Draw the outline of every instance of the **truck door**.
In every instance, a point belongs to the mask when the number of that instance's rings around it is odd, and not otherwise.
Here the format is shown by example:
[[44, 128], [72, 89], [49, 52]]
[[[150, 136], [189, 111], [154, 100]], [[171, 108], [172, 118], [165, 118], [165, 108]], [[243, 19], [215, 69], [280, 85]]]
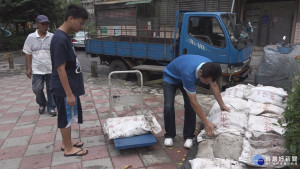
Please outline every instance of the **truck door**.
[[219, 16], [213, 15], [205, 15], [185, 14], [184, 17], [181, 32], [180, 44], [179, 55], [188, 54], [194, 54], [204, 56], [210, 59], [215, 62], [220, 63], [228, 63], [229, 59], [229, 38], [226, 32], [223, 24], [221, 24]]

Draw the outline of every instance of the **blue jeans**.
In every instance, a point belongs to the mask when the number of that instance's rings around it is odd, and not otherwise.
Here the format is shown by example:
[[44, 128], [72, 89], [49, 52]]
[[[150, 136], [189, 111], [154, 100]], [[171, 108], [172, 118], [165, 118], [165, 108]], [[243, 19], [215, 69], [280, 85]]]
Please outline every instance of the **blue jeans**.
[[184, 119], [184, 124], [183, 135], [184, 139], [190, 139], [194, 137], [195, 128], [196, 124], [196, 115], [190, 103], [189, 99], [185, 90], [182, 85], [183, 84], [179, 85], [170, 84], [164, 81], [163, 83], [164, 99], [164, 117], [165, 129], [166, 133], [164, 134], [165, 138], [174, 138], [176, 135], [175, 114], [174, 108], [174, 104], [175, 96], [177, 88], [181, 90], [184, 100], [184, 106], [185, 110]]
[[[41, 106], [46, 107], [47, 105], [47, 110], [50, 111], [50, 110], [54, 110], [56, 106], [54, 101], [53, 96], [50, 91], [51, 79], [52, 74], [39, 75], [41, 74], [33, 74], [32, 81], [32, 89], [36, 96], [36, 102]], [[44, 83], [46, 80], [46, 88], [48, 102], [46, 99], [45, 96], [43, 89], [44, 89]]]

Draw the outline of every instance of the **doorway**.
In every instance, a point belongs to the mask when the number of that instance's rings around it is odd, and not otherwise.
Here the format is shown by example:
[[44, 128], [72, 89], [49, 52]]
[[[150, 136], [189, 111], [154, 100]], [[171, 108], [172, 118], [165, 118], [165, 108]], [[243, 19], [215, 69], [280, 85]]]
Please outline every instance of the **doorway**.
[[270, 44], [274, 44], [282, 41], [283, 36], [286, 36], [286, 41], [290, 43], [291, 36], [293, 16], [294, 10], [296, 6], [296, 1], [281, 1], [271, 2], [270, 1], [266, 2], [246, 3], [245, 17], [245, 21], [250, 21], [252, 24], [254, 29], [253, 36], [253, 44], [260, 46], [264, 46]]

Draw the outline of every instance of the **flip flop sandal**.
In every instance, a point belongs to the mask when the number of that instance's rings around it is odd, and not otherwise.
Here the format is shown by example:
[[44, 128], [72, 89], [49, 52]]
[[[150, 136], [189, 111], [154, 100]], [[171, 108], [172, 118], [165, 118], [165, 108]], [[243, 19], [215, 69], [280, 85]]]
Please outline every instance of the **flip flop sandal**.
[[83, 148], [80, 148], [80, 150], [72, 154], [64, 154], [65, 157], [78, 156], [83, 156], [87, 154], [88, 154], [88, 150], [85, 151], [87, 152], [80, 154], [79, 153], [83, 151]]
[[[82, 147], [84, 143], [80, 144], [82, 142], [75, 142], [77, 143], [73, 144], [73, 146], [78, 148]], [[61, 151], [64, 151], [64, 148], [61, 148]]]

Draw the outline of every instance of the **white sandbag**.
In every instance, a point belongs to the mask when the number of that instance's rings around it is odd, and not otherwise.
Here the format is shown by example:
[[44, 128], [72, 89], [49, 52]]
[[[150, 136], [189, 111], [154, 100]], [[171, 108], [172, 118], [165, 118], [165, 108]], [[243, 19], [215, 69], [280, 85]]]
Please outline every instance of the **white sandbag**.
[[285, 133], [285, 129], [279, 125], [278, 120], [277, 118], [272, 118], [260, 116], [249, 115], [248, 126], [248, 131], [255, 131], [265, 133], [276, 133], [280, 135], [282, 135]]
[[[280, 168], [284, 166], [271, 162], [270, 157], [275, 157], [284, 156], [287, 149], [285, 147], [285, 141], [283, 136], [275, 134], [269, 133], [256, 132], [252, 132], [250, 137], [248, 138], [244, 138], [243, 143], [243, 150], [239, 159], [239, 161], [251, 166], [261, 167]], [[262, 156], [264, 160], [264, 164], [262, 166], [254, 163], [253, 159], [255, 155], [260, 155]]]
[[199, 143], [198, 147], [198, 151], [196, 157], [197, 158], [215, 158], [214, 155], [214, 140], [210, 139], [203, 141]]
[[250, 111], [249, 110], [249, 114], [254, 115], [259, 115], [269, 117], [282, 117], [282, 113], [284, 112], [284, 109], [278, 106], [271, 104], [265, 104], [257, 102], [251, 101], [253, 100], [248, 100], [247, 105]]
[[243, 138], [244, 137], [235, 135], [228, 133], [223, 133], [219, 135], [218, 135], [215, 140], [213, 146], [214, 153], [214, 157], [218, 158], [227, 159], [232, 159], [238, 161], [243, 149]]
[[148, 113], [146, 114], [144, 114], [144, 115], [146, 119], [146, 120], [150, 126], [151, 127], [151, 131], [156, 134], [157, 134], [162, 131], [162, 129], [160, 125], [156, 119], [155, 116], [151, 115], [153, 114]]
[[114, 139], [118, 138], [129, 137], [137, 135], [145, 134], [150, 131], [152, 131], [157, 134], [157, 133], [161, 131], [161, 128], [155, 117], [152, 115], [148, 114], [146, 119], [144, 115], [128, 116], [124, 117], [112, 118], [107, 119], [104, 124], [104, 130], [106, 134], [107, 134], [109, 139]]
[[247, 167], [243, 164], [233, 160], [227, 159], [213, 158], [215, 159], [201, 158], [196, 158], [193, 160], [189, 160], [189, 161], [191, 164], [191, 169], [247, 169]]
[[277, 95], [283, 97], [287, 97], [288, 95], [286, 91], [282, 88], [278, 88], [271, 86], [266, 86], [258, 85], [258, 86], [252, 89], [253, 90], [257, 90], [269, 92], [275, 94], [273, 95]]
[[221, 94], [222, 97], [235, 97], [243, 99], [244, 98], [244, 94], [248, 92], [247, 91], [254, 87], [255, 86], [249, 85], [240, 84], [229, 88], [228, 88], [223, 92]]
[[[222, 97], [222, 99], [228, 108], [233, 109], [237, 109], [242, 110], [240, 109], [245, 109], [249, 108], [247, 106], [247, 100], [239, 98], [226, 97]], [[210, 114], [214, 111], [219, 111], [221, 110], [219, 104], [216, 102], [215, 102], [209, 114]]]
[[285, 104], [283, 102], [283, 97], [280, 96], [270, 92], [261, 90], [257, 90], [256, 88], [251, 88], [247, 94], [245, 94], [246, 99], [249, 99], [256, 102], [267, 104], [273, 104], [283, 108], [285, 107]]
[[247, 101], [244, 100], [239, 98], [231, 98], [225, 97], [227, 98], [223, 98], [224, 103], [230, 108], [230, 112], [225, 111], [221, 111], [220, 107], [217, 102], [214, 104], [209, 114], [208, 120], [210, 121], [217, 126], [216, 132], [223, 133], [227, 132], [229, 133], [233, 133], [239, 135], [240, 135], [244, 134], [247, 123], [249, 109], [247, 107]]

